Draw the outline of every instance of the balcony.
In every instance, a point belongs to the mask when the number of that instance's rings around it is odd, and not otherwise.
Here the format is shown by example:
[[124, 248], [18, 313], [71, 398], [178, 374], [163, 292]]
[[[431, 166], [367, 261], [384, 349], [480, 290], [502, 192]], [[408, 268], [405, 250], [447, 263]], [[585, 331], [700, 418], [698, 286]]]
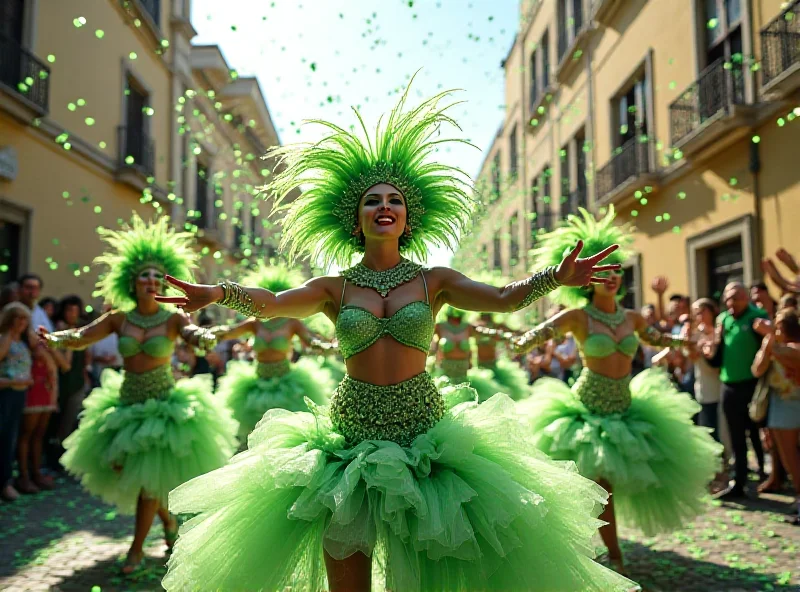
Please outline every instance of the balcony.
[[152, 185], [151, 180], [155, 173], [155, 149], [153, 141], [144, 130], [132, 127], [118, 126], [118, 153], [117, 178], [139, 190], [143, 189]]
[[800, 87], [800, 0], [796, 0], [761, 31], [762, 67], [762, 96], [767, 99], [777, 100], [789, 97], [793, 91]]
[[49, 105], [49, 81], [50, 69], [46, 64], [38, 59], [30, 52], [22, 47], [19, 42], [8, 37], [0, 35], [0, 88], [10, 95], [24, 109], [18, 114], [24, 118], [39, 117], [48, 113]]
[[655, 167], [653, 140], [636, 137], [629, 140], [622, 146], [616, 149], [611, 159], [596, 173], [596, 206], [622, 203], [632, 195], [636, 188], [643, 186], [653, 186], [657, 184], [658, 178]]
[[713, 145], [715, 150], [721, 150], [747, 133], [747, 127], [751, 121], [751, 108], [745, 105], [744, 74], [741, 65], [727, 63], [721, 58], [705, 69], [698, 80], [688, 87], [669, 107], [670, 117], [670, 130], [672, 146], [687, 156], [699, 153]]
[[624, 4], [624, 0], [593, 0], [591, 7], [592, 19], [597, 22], [606, 26], [610, 26], [613, 19], [618, 11]]
[[563, 83], [567, 81], [579, 67], [582, 62], [581, 58], [589, 42], [593, 28], [591, 22], [582, 17], [574, 22], [568, 30], [559, 31], [558, 40], [558, 64], [556, 70], [556, 77], [559, 83]]
[[550, 82], [542, 90], [537, 92], [536, 96], [532, 96], [529, 109], [527, 129], [532, 132], [536, 131], [547, 114], [547, 106], [552, 99], [555, 88]]

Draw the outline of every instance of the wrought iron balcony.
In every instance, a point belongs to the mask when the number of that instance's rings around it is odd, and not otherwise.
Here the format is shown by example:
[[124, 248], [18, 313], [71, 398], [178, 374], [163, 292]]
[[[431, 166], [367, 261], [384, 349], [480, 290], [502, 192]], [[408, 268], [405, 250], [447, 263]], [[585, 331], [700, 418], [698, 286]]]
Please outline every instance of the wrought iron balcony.
[[769, 98], [783, 98], [800, 86], [800, 0], [796, 0], [781, 13], [781, 14], [770, 22], [761, 32], [762, 60], [762, 85], [764, 94]]
[[143, 129], [123, 126], [118, 126], [118, 133], [119, 161], [118, 166], [121, 171], [132, 170], [146, 177], [154, 176], [155, 172], [155, 151], [154, 142]]
[[637, 186], [654, 183], [656, 174], [653, 156], [653, 140], [636, 137], [631, 139], [615, 150], [610, 160], [596, 173], [596, 197], [598, 206], [620, 201]]
[[0, 86], [4, 86], [15, 96], [22, 99], [27, 106], [31, 108], [40, 115], [47, 114], [49, 106], [49, 80], [50, 70], [48, 66], [37, 58], [30, 52], [21, 46], [19, 42], [8, 37], [0, 35]]
[[[717, 134], [706, 136], [706, 141], [692, 142], [715, 122], [723, 121], [737, 116], [736, 105], [745, 105], [744, 76], [742, 65], [729, 63], [719, 59], [706, 68], [697, 80], [684, 91], [669, 107], [671, 142], [674, 147], [693, 151], [704, 146], [717, 137]], [[728, 126], [719, 126], [718, 133], [729, 131]]]

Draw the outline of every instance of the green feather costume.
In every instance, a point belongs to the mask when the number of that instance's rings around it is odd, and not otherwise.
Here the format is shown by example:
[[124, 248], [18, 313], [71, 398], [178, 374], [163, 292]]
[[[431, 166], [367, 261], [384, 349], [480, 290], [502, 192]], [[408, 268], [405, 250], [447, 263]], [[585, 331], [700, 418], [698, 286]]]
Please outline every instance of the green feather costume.
[[[708, 484], [718, 468], [720, 451], [705, 428], [696, 427], [691, 419], [699, 410], [699, 404], [677, 391], [661, 369], [648, 369], [633, 378], [612, 379], [584, 367], [572, 389], [561, 381], [543, 377], [534, 383], [532, 396], [520, 404], [520, 410], [528, 416], [534, 443], [544, 452], [557, 459], [574, 461], [583, 475], [593, 479], [605, 479], [612, 485], [617, 517], [623, 524], [641, 529], [648, 536], [678, 528], [706, 509], [704, 501]], [[632, 240], [628, 227], [614, 225], [614, 209], [598, 221], [583, 209], [580, 216], [570, 216], [564, 225], [543, 237], [536, 252], [538, 264], [545, 265], [560, 258], [580, 240], [584, 241], [583, 257], [595, 254], [615, 243], [623, 247], [602, 263], [624, 263]], [[589, 351], [595, 359], [616, 354], [634, 355], [624, 347], [631, 336], [608, 337], [610, 329], [588, 316], [590, 333], [580, 347], [584, 357]], [[551, 297], [557, 302], [574, 308], [588, 305], [591, 290], [561, 287]]]
[[[610, 591], [629, 589], [633, 583], [592, 561], [592, 538], [600, 522], [596, 518], [608, 495], [597, 485], [579, 476], [573, 466], [554, 463], [525, 441], [528, 436], [510, 398], [499, 394], [478, 406], [475, 391], [464, 384], [438, 391], [427, 372], [395, 384], [380, 386], [346, 377], [335, 392], [330, 408], [310, 405], [310, 413], [270, 410], [248, 438], [249, 450], [236, 456], [227, 467], [178, 488], [169, 498], [173, 510], [194, 515], [180, 536], [163, 583], [167, 590], [201, 589], [318, 591], [326, 589], [324, 550], [338, 560], [360, 553], [373, 556], [376, 586], [404, 592], [485, 590]], [[283, 244], [291, 255], [347, 265], [365, 246], [354, 233], [361, 194], [375, 184], [390, 183], [404, 194], [412, 234], [400, 240], [401, 251], [422, 260], [431, 244], [452, 245], [469, 220], [470, 204], [461, 172], [429, 160], [441, 140], [436, 137], [441, 124], [453, 122], [439, 104], [449, 95], [445, 92], [406, 111], [407, 90], [373, 138], [365, 143], [339, 127], [321, 121], [331, 133], [316, 145], [276, 149], [283, 165], [267, 192], [279, 200], [301, 185], [305, 192], [285, 209]], [[339, 313], [336, 330], [340, 346], [367, 343], [365, 329], [395, 321], [421, 352], [434, 326], [429, 303], [420, 300], [390, 321], [361, 310]], [[419, 409], [420, 419], [407, 419]]]
[[[321, 356], [303, 356], [295, 364], [286, 359], [282, 362], [268, 364], [234, 360], [227, 363], [226, 372], [219, 380], [217, 393], [231, 411], [235, 420], [239, 422], [239, 435], [243, 442], [268, 410], [278, 408], [293, 411], [307, 411], [306, 398], [317, 404], [325, 403], [336, 384], [328, 369], [323, 367]], [[261, 264], [244, 277], [244, 284], [250, 286], [257, 286], [277, 293], [300, 286], [304, 281], [303, 274], [282, 264], [270, 263], [269, 265]], [[267, 341], [256, 335], [253, 348], [258, 352], [271, 349], [290, 353], [291, 344], [286, 338], [278, 337]], [[265, 330], [279, 330], [281, 321], [277, 319], [263, 323]]]
[[[223, 466], [236, 450], [236, 423], [218, 399], [213, 396], [213, 386], [209, 374], [174, 381], [169, 361], [163, 365], [144, 373], [117, 372], [108, 368], [101, 376], [101, 383], [84, 401], [78, 429], [64, 441], [65, 452], [60, 461], [72, 475], [79, 477], [85, 488], [126, 513], [133, 513], [140, 495], [157, 499], [166, 507], [169, 492], [186, 481]], [[106, 273], [98, 284], [98, 293], [115, 306], [128, 311], [136, 306], [134, 283], [139, 272], [150, 267], [180, 277], [189, 278], [198, 258], [191, 247], [191, 235], [173, 231], [166, 217], [149, 224], [135, 214], [129, 224], [117, 231], [101, 229], [100, 234], [108, 249], [94, 261], [106, 267]], [[169, 358], [174, 346], [164, 335], [151, 337], [143, 342], [124, 331], [120, 338], [120, 351], [124, 357], [139, 354]], [[125, 324], [134, 324], [130, 316]]]

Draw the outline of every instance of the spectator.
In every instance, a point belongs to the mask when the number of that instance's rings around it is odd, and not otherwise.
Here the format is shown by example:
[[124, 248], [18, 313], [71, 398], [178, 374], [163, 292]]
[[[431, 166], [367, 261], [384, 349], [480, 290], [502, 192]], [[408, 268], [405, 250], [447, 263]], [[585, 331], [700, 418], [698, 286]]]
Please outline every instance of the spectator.
[[5, 305], [11, 302], [19, 301], [19, 284], [16, 282], [12, 282], [2, 287], [0, 291], [0, 310], [5, 307]]
[[31, 375], [33, 383], [27, 392], [20, 431], [17, 443], [17, 455], [19, 471], [19, 477], [15, 485], [17, 490], [22, 493], [36, 493], [43, 489], [53, 489], [53, 479], [41, 473], [41, 462], [44, 441], [51, 413], [55, 411], [58, 398], [58, 367], [55, 359], [63, 356], [62, 352], [54, 350], [50, 351], [42, 344], [37, 344], [34, 348]]
[[[94, 343], [89, 347], [89, 351], [91, 358], [91, 369], [90, 376], [93, 388], [100, 385], [100, 376], [105, 369], [120, 370], [122, 367], [123, 361], [118, 349], [118, 336], [116, 332], [112, 332], [99, 341]], [[111, 306], [105, 306], [103, 312], [111, 311]]]
[[798, 301], [797, 297], [793, 294], [784, 294], [781, 298], [779, 304], [779, 310], [790, 308], [797, 310], [798, 308]]
[[763, 341], [752, 368], [754, 376], [762, 376], [772, 366], [769, 377], [770, 397], [767, 424], [771, 431], [783, 464], [791, 476], [795, 491], [795, 515], [792, 519], [793, 524], [800, 524], [800, 455], [798, 451], [798, 437], [800, 437], [800, 383], [788, 378], [783, 365], [772, 355], [781, 348], [787, 356], [800, 356], [800, 318], [796, 310], [784, 309], [777, 314], [774, 325], [774, 330], [769, 331]]
[[777, 303], [772, 298], [769, 293], [767, 285], [763, 281], [755, 283], [750, 286], [750, 295], [752, 303], [765, 311], [770, 319], [774, 319], [777, 309]]
[[51, 297], [45, 297], [38, 301], [38, 306], [43, 310], [49, 320], [54, 324], [56, 320], [56, 318], [58, 311], [58, 304], [57, 300]]
[[23, 303], [13, 302], [5, 306], [0, 317], [0, 497], [8, 502], [18, 499], [19, 493], [10, 482], [16, 441], [25, 401], [26, 391], [33, 383], [31, 376], [31, 356], [26, 340], [31, 317], [30, 311]]
[[752, 329], [755, 319], [766, 319], [766, 313], [752, 304], [745, 286], [740, 283], [730, 283], [724, 288], [723, 301], [727, 310], [718, 316], [714, 342], [704, 344], [703, 352], [713, 365], [720, 368], [720, 378], [723, 383], [721, 401], [730, 433], [735, 461], [735, 482], [717, 495], [722, 499], [735, 499], [744, 497], [748, 474], [747, 457], [747, 438], [748, 432], [758, 461], [760, 477], [765, 478], [764, 455], [757, 427], [750, 418], [748, 409], [758, 380], [753, 374], [751, 367], [761, 344], [761, 337]]
[[52, 322], [45, 312], [38, 303], [43, 285], [42, 279], [36, 274], [29, 273], [21, 276], [18, 282], [20, 287], [20, 301], [28, 307], [32, 311], [31, 318], [31, 328], [34, 332], [41, 326], [45, 327], [49, 333], [54, 330]]

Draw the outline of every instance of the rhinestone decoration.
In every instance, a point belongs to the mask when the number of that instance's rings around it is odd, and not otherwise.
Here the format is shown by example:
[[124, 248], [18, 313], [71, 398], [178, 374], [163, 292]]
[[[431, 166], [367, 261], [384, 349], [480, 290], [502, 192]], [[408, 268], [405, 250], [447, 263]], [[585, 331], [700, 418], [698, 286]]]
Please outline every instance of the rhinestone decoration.
[[550, 266], [519, 282], [513, 286], [515, 288], [519, 286], [529, 287], [531, 289], [514, 310], [517, 311], [527, 307], [533, 302], [545, 296], [560, 287], [560, 283], [555, 278], [556, 266]]
[[343, 307], [337, 319], [335, 329], [340, 351], [345, 359], [364, 351], [382, 337], [388, 335], [400, 343], [427, 353], [433, 337], [434, 323], [429, 305], [421, 301], [414, 301], [399, 309], [391, 317], [381, 318], [360, 307], [348, 306]]
[[130, 404], [141, 403], [149, 399], [163, 399], [168, 397], [175, 384], [170, 364], [166, 364], [149, 371], [140, 373], [124, 372], [123, 381], [120, 391], [120, 399], [122, 404]]
[[385, 386], [374, 385], [345, 376], [333, 395], [330, 407], [330, 417], [335, 430], [344, 435], [349, 444], [354, 445], [365, 440], [377, 440], [392, 441], [402, 446], [409, 446], [415, 438], [435, 425], [444, 414], [445, 408], [443, 398], [429, 374], [423, 373], [397, 384]]
[[630, 407], [631, 401], [630, 384], [631, 376], [620, 379], [613, 379], [594, 372], [585, 367], [571, 389], [589, 411], [595, 414], [604, 415], [619, 413], [624, 413]]
[[609, 313], [599, 310], [593, 304], [588, 304], [582, 309], [587, 315], [614, 330], [623, 323], [625, 322], [626, 318], [625, 308], [617, 306], [614, 313]]
[[396, 287], [412, 280], [423, 270], [423, 266], [403, 258], [394, 268], [382, 271], [376, 271], [369, 268], [361, 262], [349, 269], [342, 271], [340, 275], [357, 286], [374, 289], [384, 298]]
[[143, 315], [134, 309], [126, 314], [126, 321], [136, 326], [147, 330], [163, 324], [172, 316], [173, 312], [165, 308], [160, 307], [157, 313], [150, 315]]
[[272, 378], [286, 376], [291, 370], [290, 361], [288, 359], [275, 362], [257, 362], [256, 373], [258, 378], [266, 380]]

